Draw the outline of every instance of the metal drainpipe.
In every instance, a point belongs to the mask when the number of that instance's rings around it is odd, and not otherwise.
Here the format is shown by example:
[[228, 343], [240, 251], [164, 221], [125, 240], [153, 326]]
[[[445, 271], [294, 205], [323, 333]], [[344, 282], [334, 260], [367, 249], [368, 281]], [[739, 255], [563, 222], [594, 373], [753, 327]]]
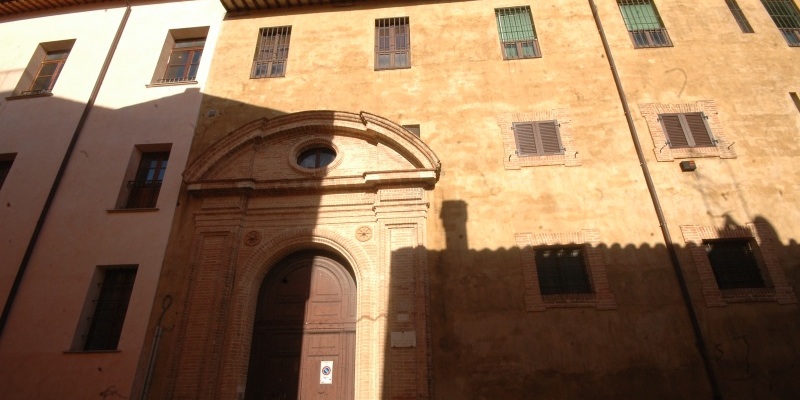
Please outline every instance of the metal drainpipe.
[[588, 0], [597, 27], [619, 96], [646, 183], [652, 201], [655, 209], [662, 233], [681, 291], [682, 297], [690, 319], [694, 334], [697, 348], [703, 361], [707, 377], [714, 399], [723, 399], [714, 373], [707, 348], [686, 282], [675, 250], [655, 187], [646, 160], [644, 156], [628, 103], [602, 24], [594, 0]]
[[92, 91], [79, 120], [53, 183], [22, 260], [0, 317], [0, 338], [3, 332], [16, 296], [45, 221], [50, 209], [77, 141], [84, 127], [85, 123], [98, 95], [111, 61], [115, 52], [131, 11], [131, 4], [126, 0], [126, 9]]

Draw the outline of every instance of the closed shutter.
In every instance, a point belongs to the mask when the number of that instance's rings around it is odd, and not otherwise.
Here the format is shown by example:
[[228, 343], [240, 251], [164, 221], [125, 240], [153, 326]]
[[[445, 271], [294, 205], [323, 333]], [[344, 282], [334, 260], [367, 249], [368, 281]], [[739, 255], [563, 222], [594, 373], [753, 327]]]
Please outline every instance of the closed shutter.
[[694, 147], [711, 147], [715, 146], [713, 139], [705, 123], [703, 113], [692, 113], [690, 114], [683, 114], [686, 124], [690, 131], [692, 139], [694, 140]]
[[679, 115], [661, 115], [661, 120], [668, 140], [670, 148], [687, 148], [691, 147], [686, 136], [680, 121]]
[[537, 123], [542, 146], [541, 146], [543, 154], [562, 154], [562, 148], [559, 135], [558, 128], [555, 121], [548, 121], [546, 122], [541, 122]]
[[517, 145], [517, 151], [519, 156], [538, 155], [538, 149], [536, 141], [534, 123], [527, 122], [525, 123], [514, 123], [513, 126], [514, 133]]

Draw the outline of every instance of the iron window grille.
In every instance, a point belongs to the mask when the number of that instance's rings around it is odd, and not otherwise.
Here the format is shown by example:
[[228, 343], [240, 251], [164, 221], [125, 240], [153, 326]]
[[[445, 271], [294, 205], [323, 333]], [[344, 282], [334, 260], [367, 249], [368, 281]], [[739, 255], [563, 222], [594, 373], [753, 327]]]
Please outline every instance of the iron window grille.
[[679, 148], [708, 147], [715, 147], [717, 143], [706, 123], [706, 117], [702, 112], [696, 113], [660, 114], [659, 118], [667, 138], [669, 147], [674, 149]]
[[563, 154], [564, 152], [559, 132], [559, 124], [554, 120], [550, 121], [522, 122], [514, 122], [512, 127], [517, 146], [517, 156], [538, 156]]
[[285, 77], [291, 34], [291, 26], [283, 26], [279, 27], [261, 28], [259, 32], [257, 45], [250, 78]]
[[635, 48], [670, 47], [672, 43], [654, 4], [649, 0], [619, 0], [618, 4], [625, 24]]
[[169, 58], [164, 76], [162, 79], [157, 80], [158, 83], [168, 83], [187, 82], [196, 80], [197, 73], [205, 42], [205, 38], [194, 38], [175, 41], [172, 51]]
[[754, 33], [753, 29], [750, 24], [739, 5], [737, 4], [736, 0], [726, 0], [726, 3], [738, 25], [743, 33]]
[[800, 12], [794, 2], [790, 0], [762, 0], [762, 3], [787, 42], [790, 47], [800, 47]]
[[60, 50], [56, 51], [47, 52], [37, 72], [36, 77], [28, 90], [21, 93], [23, 95], [27, 95], [47, 93], [51, 92], [65, 63], [71, 50]]
[[407, 68], [410, 67], [410, 26], [408, 17], [398, 17], [396, 18], [376, 19], [375, 24], [375, 70]]
[[124, 208], [128, 209], [135, 208], [155, 208], [169, 158], [169, 152], [147, 152], [143, 153], [134, 180], [128, 182], [128, 196]]
[[503, 8], [495, 10], [499, 37], [504, 59], [537, 58], [541, 56], [534, 24], [532, 18], [530, 6], [521, 7]]
[[535, 249], [535, 259], [541, 295], [564, 294], [578, 294], [591, 293], [592, 291], [584, 260], [582, 247], [546, 247]]
[[724, 239], [726, 240], [705, 241], [704, 245], [719, 289], [765, 288], [766, 284], [762, 276], [751, 240], [747, 239]]
[[103, 280], [100, 284], [100, 291], [99, 296], [95, 301], [95, 309], [85, 341], [84, 350], [88, 351], [97, 350], [113, 350], [117, 349], [132, 290], [136, 274], [136, 268], [126, 267], [126, 268], [105, 269]]

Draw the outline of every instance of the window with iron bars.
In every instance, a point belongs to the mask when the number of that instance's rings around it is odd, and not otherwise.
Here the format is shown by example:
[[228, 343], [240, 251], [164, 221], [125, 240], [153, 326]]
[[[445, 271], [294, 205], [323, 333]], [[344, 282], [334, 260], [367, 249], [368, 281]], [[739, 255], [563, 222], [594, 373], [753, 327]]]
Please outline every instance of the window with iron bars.
[[619, 0], [618, 4], [625, 24], [635, 48], [670, 47], [672, 43], [654, 4], [651, 0]]
[[259, 32], [257, 44], [251, 74], [251, 78], [285, 77], [291, 33], [291, 26], [261, 28]]
[[173, 48], [168, 61], [165, 73], [163, 78], [156, 82], [163, 83], [189, 82], [196, 80], [197, 73], [205, 42], [205, 38], [193, 38], [191, 39], [179, 40], [175, 41]]
[[764, 288], [766, 284], [760, 270], [751, 239], [726, 239], [703, 242], [719, 289]]
[[541, 57], [534, 24], [532, 19], [530, 7], [521, 7], [503, 8], [495, 10], [499, 36], [504, 59], [511, 59], [534, 58]]
[[795, 3], [791, 0], [762, 0], [762, 3], [787, 42], [790, 47], [800, 47], [800, 13]]
[[408, 17], [398, 17], [396, 18], [376, 19], [375, 24], [375, 70], [407, 68], [410, 67], [410, 26]]
[[754, 33], [753, 29], [749, 23], [743, 11], [737, 3], [736, 0], [726, 0], [726, 3], [738, 25], [743, 33]]
[[541, 295], [591, 293], [592, 291], [581, 247], [545, 247], [535, 249], [535, 259]]
[[134, 283], [136, 272], [136, 266], [104, 268], [102, 281], [99, 285], [99, 296], [93, 300], [95, 306], [85, 338], [83, 350], [87, 351], [110, 350], [117, 349]]

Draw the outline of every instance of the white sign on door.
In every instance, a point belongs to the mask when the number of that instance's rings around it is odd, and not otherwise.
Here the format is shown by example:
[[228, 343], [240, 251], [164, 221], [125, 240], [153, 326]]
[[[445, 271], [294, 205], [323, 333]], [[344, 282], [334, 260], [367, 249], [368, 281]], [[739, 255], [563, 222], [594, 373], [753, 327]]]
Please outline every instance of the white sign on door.
[[320, 384], [332, 384], [333, 361], [321, 361], [320, 372]]

